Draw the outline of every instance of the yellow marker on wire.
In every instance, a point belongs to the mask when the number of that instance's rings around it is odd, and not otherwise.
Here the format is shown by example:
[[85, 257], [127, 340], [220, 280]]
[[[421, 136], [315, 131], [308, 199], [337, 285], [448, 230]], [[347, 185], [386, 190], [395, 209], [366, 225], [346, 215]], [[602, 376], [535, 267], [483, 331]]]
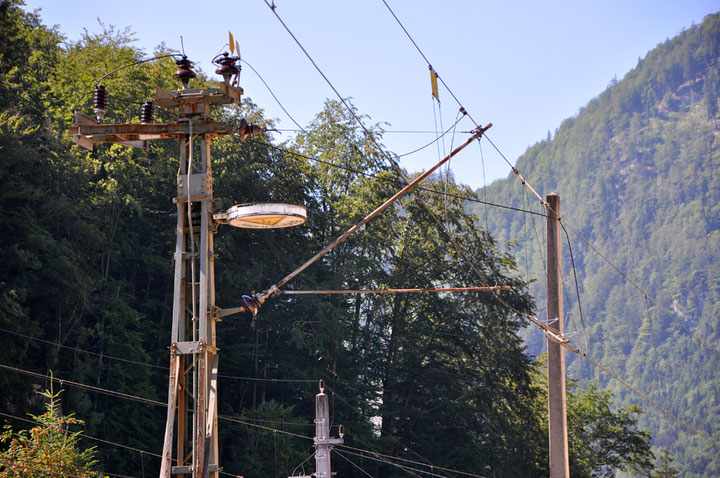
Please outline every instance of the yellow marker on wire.
[[439, 103], [440, 102], [439, 98], [438, 85], [437, 81], [438, 77], [437, 73], [433, 70], [432, 66], [429, 66], [431, 81], [432, 94], [438, 102]]

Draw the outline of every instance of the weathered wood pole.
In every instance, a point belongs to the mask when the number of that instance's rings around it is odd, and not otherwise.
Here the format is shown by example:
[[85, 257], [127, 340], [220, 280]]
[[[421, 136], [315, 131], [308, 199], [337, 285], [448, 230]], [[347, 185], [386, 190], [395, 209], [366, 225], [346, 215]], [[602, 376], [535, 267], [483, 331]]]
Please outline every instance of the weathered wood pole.
[[[564, 348], [558, 343], [548, 338], [548, 397], [550, 478], [569, 478], [569, 464], [566, 401], [566, 385]], [[547, 206], [547, 315], [548, 325], [558, 336], [562, 337], [564, 332], [563, 317], [561, 263], [560, 216], [560, 197], [553, 192], [546, 196]]]

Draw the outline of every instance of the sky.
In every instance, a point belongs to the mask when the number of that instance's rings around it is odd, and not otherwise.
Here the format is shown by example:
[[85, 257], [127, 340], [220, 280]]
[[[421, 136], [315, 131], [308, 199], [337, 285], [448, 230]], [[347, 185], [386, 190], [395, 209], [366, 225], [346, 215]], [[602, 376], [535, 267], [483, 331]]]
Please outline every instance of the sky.
[[[342, 97], [350, 97], [360, 113], [368, 116], [367, 124], [379, 123], [387, 130], [382, 141], [387, 150], [401, 155], [433, 141], [437, 132], [452, 127], [461, 104], [478, 124], [494, 123], [487, 135], [512, 165], [528, 147], [552, 134], [564, 119], [573, 116], [615, 78], [621, 80], [652, 48], [720, 10], [718, 0], [660, 0], [514, 1], [459, 0], [443, 2], [420, 0], [386, 0], [451, 92], [440, 84], [440, 106], [433, 102], [427, 63], [394, 19], [383, 0], [274, 0], [276, 12]], [[178, 51], [182, 34], [186, 54], [202, 70], [214, 77], [213, 57], [227, 43], [230, 30], [239, 44], [242, 58], [255, 68], [293, 118], [305, 128], [322, 109], [327, 98], [338, 98], [263, 0], [209, 1], [145, 1], [25, 0], [27, 11], [38, 10], [44, 25], [56, 25], [69, 42], [81, 39], [85, 31], [99, 33], [105, 24], [136, 32], [134, 45], [150, 55], [161, 42]], [[485, 141], [472, 145], [452, 159], [450, 167], [457, 181], [477, 188], [510, 174], [510, 165]], [[401, 165], [412, 173], [432, 167], [444, 153], [466, 140], [473, 125], [467, 117], [441, 142], [402, 158]], [[251, 98], [280, 129], [297, 129], [250, 67], [243, 69], [240, 81], [246, 97]], [[283, 131], [274, 135], [276, 141], [291, 139], [295, 132]]]

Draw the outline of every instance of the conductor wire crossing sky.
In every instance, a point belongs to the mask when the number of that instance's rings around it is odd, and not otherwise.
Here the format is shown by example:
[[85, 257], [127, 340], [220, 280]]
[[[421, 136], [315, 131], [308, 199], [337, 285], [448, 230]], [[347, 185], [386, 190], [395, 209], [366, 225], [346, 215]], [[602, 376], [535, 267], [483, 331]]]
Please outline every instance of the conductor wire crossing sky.
[[[635, 60], [629, 62], [629, 67], [621, 69], [617, 68], [609, 77], [602, 74], [596, 75], [604, 85], [589, 93], [584, 89], [584, 100], [575, 102], [570, 112], [563, 111], [557, 106], [563, 102], [559, 101], [555, 108], [547, 108], [544, 115], [534, 116], [531, 114], [533, 103], [533, 99], [523, 96], [518, 102], [520, 103], [519, 108], [506, 108], [515, 111], [515, 116], [507, 117], [517, 123], [521, 123], [528, 117], [534, 117], [536, 123], [544, 123], [541, 127], [550, 130], [558, 126], [560, 121], [564, 118], [572, 115], [590, 99], [600, 93], [607, 82], [611, 80], [613, 76], [621, 76], [634, 65], [637, 58], [642, 56], [657, 43], [676, 34], [684, 27], [689, 27], [692, 22], [697, 23], [701, 21], [703, 16], [708, 13], [712, 13], [718, 7], [714, 2], [696, 1], [685, 2], [681, 5], [671, 5], [670, 2], [659, 2], [650, 4], [650, 2], [637, 2], [631, 6], [613, 5], [609, 6], [605, 4], [601, 6], [602, 10], [609, 12], [614, 17], [618, 17], [622, 20], [614, 20], [621, 23], [627, 20], [626, 29], [620, 28], [619, 30], [613, 27], [609, 19], [603, 16], [600, 11], [594, 11], [592, 6], [588, 5], [578, 6], [556, 2], [551, 4], [550, 8], [545, 4], [541, 7], [548, 10], [553, 14], [565, 21], [565, 28], [558, 29], [565, 35], [558, 39], [552, 29], [552, 27], [542, 23], [542, 18], [532, 17], [532, 12], [535, 7], [531, 5], [527, 5], [527, 11], [531, 13], [530, 18], [535, 22], [539, 23], [548, 28], [544, 35], [533, 38], [524, 37], [525, 32], [522, 27], [525, 23], [524, 18], [526, 16], [513, 11], [508, 17], [516, 21], [517, 25], [512, 28], [489, 30], [484, 31], [480, 28], [476, 28], [470, 30], [459, 28], [460, 31], [465, 32], [467, 37], [461, 45], [472, 44], [477, 52], [483, 52], [475, 54], [475, 61], [471, 62], [455, 62], [457, 63], [473, 63], [473, 67], [478, 67], [478, 65], [485, 65], [492, 55], [485, 56], [485, 53], [493, 50], [488, 47], [488, 43], [497, 49], [503, 48], [499, 45], [502, 41], [495, 43], [495, 40], [500, 39], [505, 40], [510, 30], [513, 34], [526, 39], [525, 48], [532, 50], [539, 43], [548, 38], [554, 38], [556, 42], [555, 49], [549, 48], [545, 50], [546, 55], [540, 55], [541, 59], [551, 65], [556, 64], [555, 57], [547, 52], [564, 51], [561, 47], [567, 44], [573, 45], [584, 44], [583, 40], [589, 40], [581, 32], [574, 30], [580, 25], [588, 25], [582, 18], [585, 14], [590, 21], [602, 25], [605, 33], [596, 36], [601, 39], [604, 48], [612, 52], [619, 57], [622, 53], [633, 49], [624, 45], [620, 48], [613, 43], [618, 36], [625, 38], [629, 36], [636, 39], [633, 35], [638, 36], [637, 32], [641, 31], [647, 33], [644, 27], [647, 23], [655, 27], [659, 24], [663, 24], [666, 29], [659, 38], [655, 37], [653, 40], [649, 40], [649, 45], [639, 42], [644, 45], [644, 51], [632, 51], [631, 55], [635, 56]], [[473, 108], [473, 111], [483, 111], [483, 119], [493, 120], [496, 125], [494, 130], [498, 144], [502, 144], [505, 151], [508, 151], [508, 156], [513, 162], [526, 146], [544, 137], [543, 133], [532, 136], [525, 136], [527, 141], [523, 140], [519, 141], [515, 139], [509, 141], [503, 136], [509, 132], [512, 134], [521, 134], [517, 132], [523, 128], [517, 125], [498, 129], [497, 126], [500, 122], [495, 115], [497, 111], [492, 111], [491, 106], [487, 105], [485, 107]], [[343, 55], [342, 59], [355, 58], [358, 65], [362, 65], [366, 70], [372, 72], [373, 83], [380, 86], [371, 90], [376, 93], [380, 90], [384, 90], [384, 86], [390, 82], [389, 75], [386, 70], [377, 68], [377, 64], [383, 59], [372, 55], [361, 56]], [[506, 78], [513, 78], [513, 74], [508, 72], [515, 71], [526, 72], [533, 71], [532, 78], [524, 77], [524, 84], [529, 86], [536, 81], [550, 88], [549, 84], [544, 82], [543, 73], [539, 73], [526, 64], [519, 66], [512, 61], [508, 61], [508, 58], [513, 58], [513, 56], [509, 55], [504, 58], [506, 64], [506, 68], [487, 68], [495, 75]], [[401, 129], [431, 129], [426, 123], [422, 124], [414, 123], [412, 124], [399, 122], [393, 118], [380, 116], [374, 112], [372, 107], [365, 107], [365, 102], [370, 105], [374, 103], [365, 97], [358, 96], [354, 101], [355, 104], [361, 112], [370, 114], [377, 121], [387, 120], [392, 122], [394, 128]], [[502, 6], [479, 5], [481, 6], [472, 6], [465, 9], [465, 18], [461, 15], [453, 20], [459, 24], [471, 18], [476, 22], [477, 27], [487, 20], [486, 15], [478, 15], [479, 11], [474, 8], [482, 8], [481, 12], [492, 18], [495, 11], [497, 19], [497, 10], [490, 9], [502, 9]], [[478, 101], [482, 102], [488, 99], [488, 97], [498, 95], [495, 91], [488, 93], [489, 88], [483, 87], [482, 82], [478, 80], [479, 75], [475, 75], [473, 79], [475, 83], [475, 87], [469, 89], [468, 94], [462, 93], [464, 98], [470, 98], [473, 102]], [[425, 106], [427, 103], [423, 101], [418, 101], [417, 98], [410, 100], [406, 104], [399, 98], [397, 94], [400, 89], [395, 89], [389, 88], [392, 97], [396, 100], [387, 102], [394, 107], [389, 111], [389, 115], [394, 115], [396, 111], [401, 111], [405, 112], [413, 110], [413, 104], [418, 103]], [[561, 58], [563, 61], [572, 65], [570, 74], [577, 70], [583, 70], [583, 63], [587, 58], [585, 57], [593, 58], [593, 54], [589, 52], [579, 52], [580, 54], [575, 57], [565, 54], [559, 53], [557, 57]], [[408, 12], [408, 17], [403, 16], [403, 18], [411, 18], [416, 21], [419, 14], [416, 10], [428, 10], [424, 13], [431, 17], [435, 17], [435, 26], [442, 24], [443, 12], [436, 10], [429, 3], [427, 9], [418, 8], [417, 3], [413, 3], [413, 10]], [[455, 172], [458, 181], [467, 183], [475, 187], [482, 185], [477, 183], [478, 178], [482, 178], [481, 174], [472, 173], [472, 170], [466, 174], [460, 170], [459, 164]], [[506, 88], [501, 90], [506, 94], [500, 94], [505, 99], [501, 101], [500, 106], [497, 110], [498, 115], [502, 107], [502, 101], [505, 101], [506, 105], [511, 105], [513, 98], [513, 93], [520, 93], [520, 89], [514, 90]], [[303, 6], [303, 9], [313, 12], [311, 14], [319, 13], [319, 16], [324, 16], [327, 10], [332, 10], [337, 13], [338, 8], [348, 9], [352, 9], [352, 6], [345, 6], [341, 7], [326, 5], [325, 11], [321, 8], [318, 10]], [[489, 170], [489, 175], [490, 179], [504, 176], [508, 174], [509, 170], [505, 169], [498, 172], [492, 169], [497, 167], [500, 162], [495, 160], [493, 165], [488, 164]], [[353, 37], [352, 30], [346, 22], [340, 21], [349, 33], [348, 35], [340, 35], [337, 43], [344, 44], [344, 40], [351, 41], [357, 41], [357, 37]], [[310, 117], [321, 110], [321, 102], [316, 104], [311, 101], [308, 101], [315, 107], [313, 112], [308, 114], [304, 112], [298, 115], [300, 123], [307, 123], [306, 119]], [[426, 168], [422, 164], [413, 157], [411, 163], [403, 163], [403, 166], [412, 171]], [[427, 80], [427, 73], [418, 76], [418, 81], [422, 81], [425, 85], [423, 95], [418, 94], [418, 98], [427, 97], [428, 93]], [[288, 94], [288, 97], [297, 96], [307, 99], [306, 90], [300, 88], [293, 94]], [[292, 2], [284, 2], [277, 7], [292, 11], [296, 6], [292, 5]], [[244, 2], [235, 2], [233, 5], [243, 4], [242, 8], [238, 7], [242, 12], [244, 18], [247, 18], [248, 12], [251, 8], [245, 8]], [[270, 103], [259, 101], [260, 93], [250, 95], [253, 99], [264, 107]], [[144, 15], [153, 19], [167, 17], [167, 12], [163, 12], [154, 17], [151, 13]], [[470, 76], [469, 71], [470, 69], [467, 64], [462, 65], [468, 67], [459, 77], [463, 79], [467, 76]], [[189, 15], [189, 20], [202, 24], [197, 15]], [[623, 15], [622, 10], [635, 9], [634, 15]], [[566, 89], [567, 97], [574, 97], [575, 92], [572, 88]], [[383, 141], [388, 144], [390, 150], [395, 150], [391, 143], [392, 139], [388, 137]], [[347, 88], [341, 87], [344, 91], [349, 91], [356, 92], [359, 88], [351, 87]], [[383, 34], [383, 37], [387, 32], [382, 28], [374, 28], [373, 30]], [[122, 9], [131, 11], [132, 7], [128, 9], [128, 3], [135, 3], [131, 1], [123, 4]], [[284, 78], [300, 78], [301, 75], [287, 75], [287, 70]], [[550, 83], [552, 83], [553, 79], [558, 80], [557, 73], [548, 75], [551, 79]], [[29, 7], [38, 6], [39, 2], [28, 1]], [[402, 75], [406, 80], [408, 85], [415, 83], [407, 78], [408, 74]], [[187, 41], [188, 45], [188, 53], [192, 56], [191, 42]], [[241, 41], [244, 55], [248, 55], [248, 50]], [[56, 20], [48, 20], [46, 17], [46, 23], [64, 23]], [[410, 8], [401, 2], [397, 2], [400, 6], [395, 8]], [[415, 118], [428, 117], [427, 113], [419, 115], [415, 115]], [[106, 22], [116, 23], [113, 18], [105, 18]], [[508, 28], [512, 23], [497, 22]], [[596, 84], [589, 80], [586, 82], [580, 81], [579, 84]], [[228, 28], [234, 31], [238, 37], [238, 30], [231, 26]], [[434, 56], [434, 58], [444, 58], [443, 53]], [[525, 115], [516, 113], [522, 112], [523, 108], [529, 113]], [[211, 49], [222, 43], [220, 38]], [[479, 33], [476, 36], [468, 34], [470, 31]], [[292, 105], [289, 109], [294, 112], [298, 110]], [[378, 13], [377, 18], [378, 23], [383, 23]], [[65, 28], [61, 27], [60, 30], [71, 35]], [[453, 56], [447, 50], [444, 57]], [[252, 22], [242, 21], [243, 27]], [[412, 149], [413, 148], [398, 148], [400, 151]], [[181, 28], [176, 22], [172, 28]], [[540, 69], [540, 71], [548, 72], [552, 72], [552, 70]], [[283, 122], [283, 115], [279, 114], [275, 117], [279, 117]], [[172, 38], [172, 35], [166, 35], [165, 40]], [[404, 118], [398, 121], [413, 121], [415, 119], [408, 120]], [[428, 162], [432, 162], [434, 159], [431, 154]], [[668, 31], [670, 28], [666, 25], [672, 25], [674, 30]], [[271, 42], [264, 42], [263, 46], [268, 46]], [[243, 85], [246, 89], [246, 92], [250, 90], [249, 86]], [[283, 93], [278, 93], [284, 100], [285, 96]], [[139, 29], [140, 33], [139, 38], [145, 32]], [[576, 17], [571, 15], [581, 13], [583, 14]], [[236, 8], [228, 6], [227, 11]], [[302, 21], [297, 21], [293, 24], [302, 24]], [[445, 36], [445, 30], [438, 37]], [[279, 39], [275, 37], [269, 37], [274, 41]], [[450, 71], [450, 69], [438, 69], [441, 71]], [[337, 78], [335, 74], [331, 72], [330, 76]], [[494, 75], [481, 76], [484, 79]], [[369, 11], [376, 12], [371, 8], [365, 8]], [[91, 24], [85, 24], [84, 27], [91, 27]], [[202, 65], [203, 62], [198, 58], [198, 63]], [[509, 86], [513, 84], [513, 81], [508, 81]], [[188, 7], [185, 11], [191, 11], [188, 3]], [[678, 28], [677, 24], [678, 22], [683, 22]], [[482, 38], [487, 38], [486, 42], [481, 41]], [[266, 38], [266, 35], [255, 38]], [[544, 121], [538, 121], [537, 118], [542, 118]], [[467, 14], [470, 10], [475, 14]], [[315, 52], [319, 49], [311, 47]], [[146, 51], [153, 50], [150, 46]], [[215, 18], [212, 23], [218, 23]], [[717, 356], [717, 352], [710, 350], [712, 352]], [[77, 12], [73, 9], [69, 9], [74, 13]], [[261, 67], [260, 69], [264, 72], [267, 71]], [[113, 8], [108, 5], [107, 10]], [[213, 11], [213, 15], [216, 15], [217, 11]], [[365, 81], [367, 82], [367, 76], [364, 76]], [[556, 81], [561, 82], [567, 79], [563, 77], [562, 81]], [[534, 31], [531, 27], [527, 30]], [[602, 60], [597, 62], [602, 65]], [[99, 12], [97, 16], [103, 16]], [[568, 14], [572, 17], [568, 20]], [[351, 17], [356, 20], [359, 17]], [[545, 95], [546, 98], [553, 95]], [[148, 10], [153, 7], [147, 6]], [[425, 20], [432, 22], [429, 18]], [[552, 123], [548, 125], [545, 121]], [[361, 38], [366, 39], [367, 35]], [[286, 83], [293, 83], [291, 80]], [[319, 4], [324, 2], [314, 2]], [[650, 29], [656, 33], [658, 31]], [[249, 59], [254, 59], [250, 55]], [[517, 70], [512, 70], [515, 68], [520, 68]], [[256, 87], [256, 91], [261, 89]], [[66, 9], [67, 5], [62, 6]], [[273, 117], [272, 113], [268, 116]], [[407, 88], [408, 91], [413, 88]], [[253, 60], [256, 65], [257, 61]], [[182, 4], [185, 2], [177, 2]], [[103, 4], [103, 8], [107, 7]], [[426, 31], [421, 29], [423, 33]], [[612, 31], [612, 35], [608, 33]], [[399, 57], [393, 60], [398, 60]], [[644, 19], [640, 20], [642, 16]]]
[[[531, 145], [540, 140], [602, 92], [614, 77], [621, 78], [652, 48], [719, 9], [716, 0], [575, 2], [563, 0], [517, 4], [463, 0], [438, 6], [435, 1], [387, 1], [440, 75], [440, 96], [450, 97], [441, 82], [446, 81], [478, 122], [493, 121], [492, 138], [512, 163]], [[212, 77], [215, 68], [210, 61], [232, 32], [244, 56], [271, 83], [276, 94], [300, 125], [307, 125], [332, 95], [272, 15], [263, 0], [217, 2], [205, 9], [190, 0], [175, 0], [171, 9], [165, 3], [136, 0], [117, 2], [25, 0], [27, 11], [38, 9], [44, 24], [55, 25], [71, 42], [82, 39], [86, 29], [92, 35], [103, 31], [97, 19], [121, 32], [126, 26], [136, 33], [134, 45], [149, 55], [162, 43], [179, 52], [182, 33], [187, 56]], [[433, 116], [427, 105], [431, 96], [428, 69], [381, 0], [364, 2], [305, 1], [276, 0], [274, 6], [340, 90], [350, 95], [359, 112], [395, 130], [429, 131], [426, 136], [387, 133], [382, 141], [390, 151], [400, 153], [418, 148], [434, 138]], [[243, 74], [242, 85], [248, 97], [265, 110], [267, 118], [278, 118], [277, 128], [295, 126], [256, 77]], [[452, 162], [456, 180], [476, 188], [483, 185], [480, 159]], [[509, 175], [510, 169], [494, 151], [485, 152], [487, 182]], [[428, 168], [437, 160], [431, 149], [401, 160], [401, 165], [412, 172]]]

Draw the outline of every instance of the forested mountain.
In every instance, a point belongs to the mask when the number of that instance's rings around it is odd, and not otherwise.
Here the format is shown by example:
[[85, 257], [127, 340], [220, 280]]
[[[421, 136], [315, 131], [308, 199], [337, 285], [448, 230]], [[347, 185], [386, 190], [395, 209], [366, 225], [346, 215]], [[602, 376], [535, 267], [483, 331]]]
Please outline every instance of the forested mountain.
[[[515, 166], [543, 196], [555, 190], [561, 197], [561, 216], [567, 224], [572, 257], [567, 243], [563, 245], [566, 327], [572, 342], [586, 352], [585, 335], [590, 343], [587, 353], [681, 419], [720, 442], [720, 186], [720, 119], [718, 115], [718, 90], [720, 86], [720, 15], [716, 14], [653, 49], [620, 81], [613, 80], [606, 90], [558, 128], [553, 135], [529, 148]], [[638, 403], [649, 411], [641, 421], [652, 433], [656, 448], [669, 448], [684, 476], [720, 476], [720, 452], [653, 408], [584, 360], [572, 356], [568, 375], [584, 379], [596, 379], [617, 391], [622, 403]], [[529, 290], [543, 309], [545, 218], [475, 204], [470, 205], [481, 226], [488, 224], [490, 232], [516, 256], [522, 277], [535, 281]], [[544, 213], [538, 201], [514, 174], [478, 192], [489, 201]], [[649, 294], [649, 298], [630, 284], [570, 229], [573, 228]], [[542, 335], [529, 329], [525, 334], [530, 353], [542, 352]], [[570, 260], [575, 262], [582, 315], [582, 324]], [[703, 344], [688, 334], [680, 325], [690, 330]]]

